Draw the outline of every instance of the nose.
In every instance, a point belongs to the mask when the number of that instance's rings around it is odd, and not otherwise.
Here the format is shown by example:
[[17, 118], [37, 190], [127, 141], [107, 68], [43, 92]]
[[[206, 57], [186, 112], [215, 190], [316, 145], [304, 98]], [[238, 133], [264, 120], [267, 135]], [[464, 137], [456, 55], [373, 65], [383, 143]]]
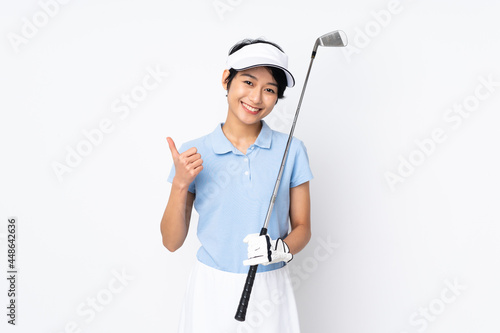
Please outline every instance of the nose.
[[260, 104], [262, 101], [262, 94], [261, 89], [257, 88], [254, 89], [253, 88], [249, 95], [249, 99], [252, 103], [256, 104]]

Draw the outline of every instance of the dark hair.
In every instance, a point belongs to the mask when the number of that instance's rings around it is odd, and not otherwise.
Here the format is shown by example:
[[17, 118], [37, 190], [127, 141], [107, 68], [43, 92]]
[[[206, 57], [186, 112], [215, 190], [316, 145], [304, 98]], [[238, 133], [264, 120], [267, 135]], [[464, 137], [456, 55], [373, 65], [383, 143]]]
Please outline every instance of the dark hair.
[[[273, 77], [276, 81], [278, 85], [278, 99], [284, 98], [284, 92], [287, 86], [287, 80], [284, 71], [275, 67], [265, 66], [270, 70]], [[259, 39], [245, 39], [239, 42], [232, 47], [229, 52], [228, 55], [232, 54], [244, 47], [250, 45], [258, 43], [266, 43], [272, 45], [278, 49], [283, 52], [282, 48], [275, 43], [258, 38]], [[236, 75], [238, 71], [233, 68], [229, 69], [230, 73], [227, 79], [227, 89], [229, 90], [232, 80]]]

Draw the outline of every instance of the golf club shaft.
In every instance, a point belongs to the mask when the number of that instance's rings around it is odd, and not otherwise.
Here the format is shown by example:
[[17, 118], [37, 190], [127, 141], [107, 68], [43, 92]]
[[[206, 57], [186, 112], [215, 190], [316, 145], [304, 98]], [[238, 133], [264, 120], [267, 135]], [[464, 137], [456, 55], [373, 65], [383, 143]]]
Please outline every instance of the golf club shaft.
[[273, 208], [277, 195], [283, 172], [294, 131], [295, 127], [297, 121], [303, 98], [307, 84], [314, 58], [314, 52], [311, 57], [310, 64], [308, 69], [303, 87], [299, 101], [289, 135], [285, 149], [281, 164], [278, 175], [268, 209], [263, 227], [263, 228], [267, 229]]
[[[263, 227], [259, 235], [263, 235], [267, 234], [267, 229], [281, 180], [290, 145], [293, 135], [296, 123], [302, 102], [311, 69], [316, 52], [314, 50], [312, 54], [309, 66], [299, 101], [295, 114], [291, 129], [285, 149], [281, 164], [270, 202]], [[249, 301], [255, 278], [258, 266], [259, 265], [251, 265], [247, 277], [240, 300], [235, 319], [239, 321], [245, 321], [246, 314]]]

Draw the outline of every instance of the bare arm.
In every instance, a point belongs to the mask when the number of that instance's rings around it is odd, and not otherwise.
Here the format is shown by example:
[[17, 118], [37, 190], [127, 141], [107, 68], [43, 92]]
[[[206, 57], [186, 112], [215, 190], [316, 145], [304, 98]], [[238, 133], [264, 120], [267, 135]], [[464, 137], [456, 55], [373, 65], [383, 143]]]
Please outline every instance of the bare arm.
[[192, 209], [195, 195], [187, 190], [187, 188], [180, 186], [174, 182], [172, 186], [168, 202], [161, 221], [161, 231], [163, 244], [169, 251], [173, 252], [182, 246], [186, 238], [189, 228]]
[[311, 237], [310, 205], [310, 199], [309, 182], [306, 182], [290, 189], [290, 221], [292, 230], [288, 236], [284, 240], [290, 249], [290, 253], [294, 254], [294, 255], [301, 251], [307, 244]]
[[176, 173], [172, 183], [171, 193], [160, 224], [163, 244], [169, 251], [173, 252], [180, 248], [184, 242], [188, 232], [193, 204], [195, 195], [187, 190], [190, 184], [201, 171], [203, 169], [201, 156], [197, 152], [196, 148], [192, 147], [181, 154], [178, 152], [172, 139], [167, 138], [174, 162]]

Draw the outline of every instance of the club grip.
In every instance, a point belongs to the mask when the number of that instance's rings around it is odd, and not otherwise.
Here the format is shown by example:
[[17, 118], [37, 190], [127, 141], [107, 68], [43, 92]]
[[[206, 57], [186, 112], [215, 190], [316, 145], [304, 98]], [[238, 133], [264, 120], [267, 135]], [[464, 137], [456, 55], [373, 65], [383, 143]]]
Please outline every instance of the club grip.
[[235, 319], [242, 322], [245, 321], [246, 314], [249, 301], [256, 274], [258, 265], [251, 265], [249, 270], [243, 290], [238, 307], [235, 317]]
[[[245, 321], [247, 309], [251, 293], [256, 275], [257, 271], [258, 265], [252, 265], [249, 269], [243, 290], [238, 307], [235, 317], [235, 319], [242, 322]], [[260, 234], [261, 235], [267, 235], [267, 228], [262, 228]]]

